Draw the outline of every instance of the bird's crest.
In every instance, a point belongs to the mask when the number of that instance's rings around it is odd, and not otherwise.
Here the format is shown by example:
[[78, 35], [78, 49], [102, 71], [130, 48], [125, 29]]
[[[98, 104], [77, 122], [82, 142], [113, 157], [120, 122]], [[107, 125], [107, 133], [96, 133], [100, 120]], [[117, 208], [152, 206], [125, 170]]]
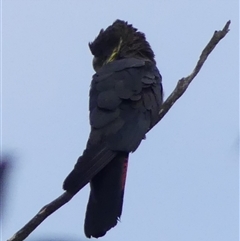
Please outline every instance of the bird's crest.
[[105, 30], [101, 30], [96, 38], [93, 42], [89, 43], [89, 47], [92, 53], [96, 58], [101, 59], [102, 65], [112, 61], [116, 59], [120, 59], [128, 57], [132, 57], [148, 59], [154, 63], [154, 54], [149, 44], [146, 39], [144, 34], [137, 29], [127, 22], [121, 20], [117, 20]]

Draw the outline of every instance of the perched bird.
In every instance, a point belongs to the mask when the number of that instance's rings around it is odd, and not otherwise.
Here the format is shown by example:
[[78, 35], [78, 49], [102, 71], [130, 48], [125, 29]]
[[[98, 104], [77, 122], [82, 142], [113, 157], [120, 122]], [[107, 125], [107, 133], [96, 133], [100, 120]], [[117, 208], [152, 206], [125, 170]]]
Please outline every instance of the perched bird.
[[138, 147], [148, 131], [157, 121], [159, 112], [163, 99], [163, 93], [161, 81], [161, 76], [157, 68], [154, 58], [154, 54], [144, 35], [131, 25], [124, 21], [117, 20], [105, 30], [101, 30], [99, 34], [93, 42], [88, 45], [93, 55], [93, 67], [96, 72], [93, 76], [91, 84], [89, 105], [91, 132], [85, 149], [83, 153], [79, 158], [71, 173], [66, 178], [63, 185], [63, 189], [72, 194], [76, 193], [89, 182], [91, 189], [88, 203], [86, 213], [84, 228], [86, 237], [93, 237], [97, 238], [105, 235], [107, 231], [116, 225], [122, 213], [122, 209], [127, 166], [129, 153], [134, 152]]

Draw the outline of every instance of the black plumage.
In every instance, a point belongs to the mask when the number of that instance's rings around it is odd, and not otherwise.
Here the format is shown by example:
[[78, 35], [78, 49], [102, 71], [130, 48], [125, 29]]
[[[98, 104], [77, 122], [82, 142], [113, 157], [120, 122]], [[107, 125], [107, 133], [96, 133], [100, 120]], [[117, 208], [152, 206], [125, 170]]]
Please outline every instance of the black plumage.
[[126, 22], [118, 20], [105, 30], [101, 30], [98, 37], [89, 45], [94, 58], [93, 65], [96, 71], [91, 83], [89, 107], [91, 131], [85, 150], [72, 171], [64, 181], [63, 188], [68, 192], [74, 194], [90, 181], [91, 190], [85, 218], [85, 233], [87, 237], [101, 237], [111, 228], [115, 226], [122, 213], [122, 209], [125, 181], [127, 169], [128, 155], [136, 150], [150, 128], [155, 124], [163, 98], [161, 80], [161, 76], [156, 66], [154, 58], [154, 54], [145, 38], [144, 34], [138, 31]]

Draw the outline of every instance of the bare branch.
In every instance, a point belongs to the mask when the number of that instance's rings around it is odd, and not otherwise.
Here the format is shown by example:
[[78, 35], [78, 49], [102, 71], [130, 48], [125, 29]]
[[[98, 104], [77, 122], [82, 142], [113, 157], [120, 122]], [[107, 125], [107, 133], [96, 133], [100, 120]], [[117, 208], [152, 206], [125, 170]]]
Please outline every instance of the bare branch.
[[69, 201], [74, 196], [66, 192], [63, 193], [63, 194], [53, 201], [42, 208], [26, 225], [11, 237], [8, 241], [20, 241], [25, 239], [29, 234], [33, 232], [33, 230], [37, 228], [47, 217], [57, 210], [62, 206]]
[[189, 85], [199, 72], [203, 65], [209, 55], [219, 42], [222, 38], [224, 38], [229, 31], [229, 27], [231, 22], [230, 19], [225, 25], [223, 29], [218, 31], [215, 31], [212, 38], [211, 39], [202, 52], [198, 61], [192, 73], [188, 76], [183, 78], [178, 81], [177, 85], [173, 91], [163, 104], [159, 112], [159, 118], [155, 125], [154, 126], [162, 119], [172, 106], [182, 95], [185, 92]]
[[[214, 32], [213, 36], [202, 52], [198, 61], [192, 73], [188, 76], [179, 80], [176, 87], [171, 94], [166, 100], [163, 104], [159, 112], [159, 118], [157, 122], [151, 127], [151, 129], [162, 119], [172, 106], [182, 95], [186, 90], [189, 85], [198, 73], [209, 55], [223, 37], [224, 38], [229, 31], [230, 21], [228, 21], [222, 30]], [[50, 215], [57, 210], [66, 203], [74, 196], [66, 192], [60, 196], [56, 199], [42, 208], [28, 223], [7, 241], [22, 241], [35, 229]]]

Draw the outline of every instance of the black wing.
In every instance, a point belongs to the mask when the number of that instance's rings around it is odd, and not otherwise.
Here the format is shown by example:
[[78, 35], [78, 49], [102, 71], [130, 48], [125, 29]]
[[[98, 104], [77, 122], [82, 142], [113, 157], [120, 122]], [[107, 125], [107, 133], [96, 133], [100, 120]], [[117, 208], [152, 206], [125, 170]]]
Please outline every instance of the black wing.
[[91, 130], [87, 146], [83, 154], [79, 159], [73, 170], [64, 181], [63, 188], [71, 193], [76, 193], [85, 185], [116, 156], [118, 152], [123, 152], [127, 153], [135, 151], [150, 128], [157, 119], [158, 114], [162, 101], [162, 93], [161, 76], [158, 70], [154, 64], [148, 61], [130, 58], [111, 62], [100, 69], [93, 77], [90, 92], [90, 101], [89, 105]]
[[117, 151], [131, 152], [135, 151], [151, 126], [156, 121], [160, 107], [162, 103], [162, 93], [161, 76], [155, 65], [151, 62], [132, 58], [115, 61], [106, 65], [97, 73], [93, 77], [90, 93], [90, 117], [91, 131], [88, 144], [105, 143], [110, 150]]

